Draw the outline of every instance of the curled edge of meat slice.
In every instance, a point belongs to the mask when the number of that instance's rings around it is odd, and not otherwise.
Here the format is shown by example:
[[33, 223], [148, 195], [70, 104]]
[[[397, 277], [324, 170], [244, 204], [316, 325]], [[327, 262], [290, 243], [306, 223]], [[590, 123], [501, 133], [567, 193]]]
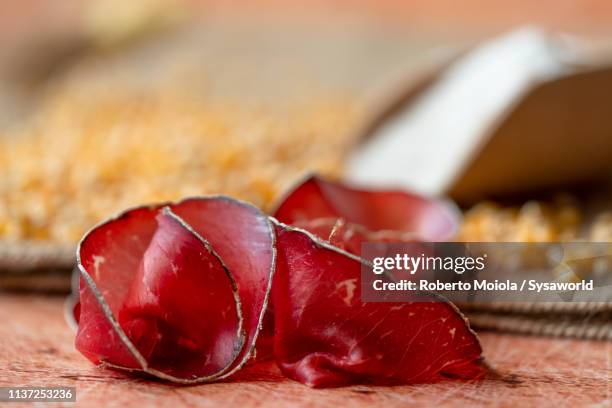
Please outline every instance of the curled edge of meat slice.
[[[371, 266], [365, 259], [337, 247], [306, 230], [271, 219], [277, 228], [279, 253], [278, 268], [284, 268], [283, 273], [277, 273], [273, 295], [275, 308], [284, 309], [288, 313], [275, 313], [275, 324], [274, 354], [281, 371], [289, 377], [314, 388], [340, 386], [363, 383], [406, 384], [439, 380], [445, 378], [479, 379], [491, 371], [484, 359], [479, 339], [467, 320], [457, 307], [445, 298], [435, 293], [425, 292], [410, 303], [376, 303], [370, 306], [361, 302], [357, 308], [353, 304], [359, 290], [356, 286], [346, 287], [345, 297], [335, 294], [338, 285], [349, 280], [358, 281], [361, 266]], [[407, 324], [408, 316], [436, 309], [453, 324], [443, 336], [451, 332], [452, 342], [457, 334], [464, 343], [448, 348], [453, 352], [439, 358], [448, 360], [431, 360], [431, 368], [425, 361], [420, 367], [427, 371], [413, 373], [400, 363], [414, 364], [416, 360], [429, 357], [421, 355], [412, 355], [413, 361], [403, 361], [412, 346], [418, 351], [436, 352], [436, 348], [422, 342], [417, 346], [414, 342], [421, 332], [416, 333], [412, 339], [401, 338], [401, 329], [396, 333], [388, 326], [382, 336], [367, 340], [369, 336], [376, 336], [390, 316]], [[347, 336], [353, 315], [363, 313], [371, 320], [363, 338]], [[304, 262], [304, 268], [308, 268], [316, 257], [321, 257], [321, 270], [310, 269], [310, 274], [298, 273], [297, 262]], [[289, 259], [292, 245], [302, 246], [300, 261]], [[333, 265], [343, 276], [339, 280], [327, 275], [326, 265]], [[309, 302], [315, 292], [319, 298], [328, 299], [328, 304], [322, 309], [318, 302]], [[343, 327], [338, 329], [338, 322], [331, 322], [320, 317], [335, 315]], [[313, 284], [305, 293], [290, 293], [292, 289], [300, 291], [309, 282]], [[365, 326], [359, 318], [353, 331], [358, 331]], [[359, 341], [370, 343], [365, 347], [356, 347]], [[384, 317], [379, 321], [370, 319], [377, 314]], [[385, 350], [385, 343], [392, 345], [393, 351]], [[347, 277], [346, 272], [349, 268], [355, 273]], [[306, 314], [309, 308], [314, 309], [309, 318]], [[396, 361], [397, 352], [403, 357]], [[406, 313], [403, 317], [399, 311], [404, 309]], [[288, 315], [296, 312], [299, 316]]]
[[[307, 174], [290, 189], [278, 202], [272, 214], [278, 220], [286, 224], [302, 226], [317, 219], [344, 219], [347, 223], [360, 225], [370, 231], [393, 231], [397, 234], [408, 233], [423, 241], [445, 241], [454, 237], [458, 230], [461, 216], [460, 212], [452, 202], [426, 197], [403, 190], [383, 189], [368, 189], [336, 181], [327, 180], [315, 174]], [[327, 239], [327, 235], [319, 238]]]
[[393, 230], [387, 230], [371, 231], [362, 225], [348, 222], [343, 218], [318, 218], [311, 220], [299, 220], [291, 226], [303, 229], [339, 248], [356, 255], [359, 255], [361, 251], [361, 244], [366, 242], [377, 243], [414, 243], [420, 241], [418, 235], [412, 232], [405, 232]]
[[[275, 233], [268, 217], [255, 207], [250, 204], [226, 196], [191, 197], [175, 204], [167, 203], [156, 205], [135, 207], [122, 212], [118, 215], [97, 225], [84, 235], [77, 248], [77, 269], [80, 276], [80, 297], [77, 301], [74, 295], [66, 303], [68, 321], [73, 321], [78, 324], [77, 343], [82, 325], [82, 314], [89, 304], [89, 318], [100, 333], [106, 333], [116, 349], [116, 361], [96, 361], [95, 351], [88, 356], [88, 350], [79, 350], [89, 359], [103, 366], [129, 371], [143, 372], [170, 381], [185, 384], [214, 381], [228, 377], [246, 364], [253, 354], [271, 292], [273, 276], [275, 271], [276, 251]], [[106, 297], [83, 263], [83, 248], [87, 242], [110, 226], [140, 212], [158, 213], [162, 209], [204, 244], [204, 248], [214, 257], [225, 270], [229, 279], [228, 284], [233, 292], [238, 322], [236, 337], [248, 338], [248, 344], [241, 340], [239, 349], [234, 350], [233, 357], [227, 364], [211, 374], [194, 378], [177, 377], [151, 367], [147, 361], [126, 334], [112, 310]], [[194, 230], [180, 217], [173, 213], [185, 203], [196, 205], [200, 202], [212, 203], [213, 201], [223, 205], [227, 205], [239, 211], [250, 212], [253, 222], [259, 223], [258, 228], [265, 231], [264, 245], [269, 248], [269, 265], [266, 269], [263, 287], [258, 289], [262, 298], [258, 300], [260, 308], [254, 312], [255, 316], [250, 327], [243, 329], [244, 321], [240, 296], [240, 288], [236, 288], [236, 280], [207, 240], [203, 238], [199, 232]], [[141, 243], [141, 256], [148, 246]], [[147, 231], [151, 237], [155, 231]]]

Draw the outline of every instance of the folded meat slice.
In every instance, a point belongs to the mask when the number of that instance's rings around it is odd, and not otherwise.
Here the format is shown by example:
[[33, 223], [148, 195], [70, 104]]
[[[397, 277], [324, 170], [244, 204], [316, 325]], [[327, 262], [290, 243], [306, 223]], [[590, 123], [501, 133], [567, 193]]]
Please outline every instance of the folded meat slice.
[[227, 377], [239, 369], [252, 357], [260, 334], [268, 304], [275, 269], [276, 247], [274, 230], [268, 217], [255, 207], [247, 203], [226, 197], [194, 198], [184, 200], [172, 207], [173, 212], [179, 216], [196, 231], [206, 237], [235, 279], [242, 308], [246, 338], [246, 345], [238, 357], [237, 364], [222, 377]]
[[[186, 383], [208, 381], [226, 377], [241, 367], [251, 356], [268, 299], [274, 265], [275, 252], [273, 231], [266, 216], [253, 207], [235, 200], [220, 197], [187, 200], [177, 204], [140, 208], [129, 211], [95, 228], [84, 237], [77, 251], [81, 278], [79, 324], [76, 341], [77, 349], [95, 363], [144, 372], [169, 380]], [[227, 261], [222, 257], [234, 255], [260, 248], [258, 255], [235, 257]], [[240, 228], [221, 228], [221, 222], [240, 221]], [[178, 213], [193, 222], [193, 227]]]
[[141, 369], [144, 360], [123, 332], [117, 320], [118, 313], [122, 306], [142, 258], [157, 228], [156, 215], [159, 207], [154, 207], [142, 207], [129, 210], [93, 229], [82, 239], [77, 250], [77, 264], [80, 274], [79, 304], [75, 307], [79, 312], [77, 317], [78, 327], [75, 343], [77, 349], [95, 364], [111, 364], [131, 369]]
[[127, 336], [147, 362], [149, 368], [180, 379], [200, 378], [213, 375], [227, 369], [235, 360], [237, 355], [244, 346], [241, 310], [234, 279], [209, 244], [191, 231], [166, 207], [157, 214], [158, 227], [141, 261], [119, 313], [119, 323]]
[[[442, 241], [450, 239], [456, 232], [458, 224], [458, 215], [451, 206], [441, 202], [404, 191], [396, 190], [370, 190], [360, 189], [337, 182], [331, 182], [315, 176], [310, 176], [285, 196], [274, 213], [274, 217], [285, 224], [300, 225], [315, 220], [343, 219], [348, 223], [360, 225], [371, 231], [388, 230], [415, 234], [421, 241]], [[314, 223], [317, 229], [312, 231], [316, 233], [322, 225]], [[326, 235], [319, 238], [327, 239]]]
[[[326, 238], [320, 239], [310, 232], [289, 226], [265, 215], [251, 205], [225, 197], [189, 198], [181, 202], [132, 209], [96, 227], [85, 236], [79, 245], [77, 255], [80, 277], [79, 302], [70, 306], [70, 312], [78, 322], [76, 348], [96, 364], [146, 373], [180, 383], [193, 383], [221, 379], [233, 374], [254, 357], [256, 345], [267, 356], [273, 356], [281, 369], [288, 377], [314, 387], [335, 386], [356, 383], [411, 383], [452, 377], [477, 378], [485, 373], [478, 340], [459, 311], [442, 297], [428, 293], [418, 293], [396, 302], [362, 302], [361, 271], [371, 265], [355, 254], [362, 241], [412, 240], [412, 233], [375, 231], [337, 216], [297, 220]], [[273, 292], [273, 307], [267, 307]]]
[[400, 302], [361, 302], [360, 272], [365, 261], [330, 245], [307, 232], [278, 223], [277, 238], [279, 254], [273, 292], [275, 311], [275, 329], [274, 352], [277, 363], [285, 375], [313, 387], [337, 386], [355, 383], [410, 383], [432, 381], [450, 377], [470, 379], [484, 375], [485, 369], [481, 361], [481, 345], [462, 315], [453, 305], [437, 295], [425, 293], [415, 294], [414, 301]]

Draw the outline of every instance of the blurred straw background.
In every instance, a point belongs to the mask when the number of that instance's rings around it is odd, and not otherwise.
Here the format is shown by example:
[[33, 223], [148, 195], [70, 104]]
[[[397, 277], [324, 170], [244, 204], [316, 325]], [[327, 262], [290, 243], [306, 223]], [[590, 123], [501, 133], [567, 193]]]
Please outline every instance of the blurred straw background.
[[[542, 1], [519, 4], [512, 1], [407, 1], [385, 0], [288, 2], [273, 0], [243, 3], [212, 1], [25, 0], [3, 2], [0, 6], [0, 234], [5, 269], [39, 268], [47, 262], [64, 269], [71, 264], [74, 244], [87, 228], [114, 213], [137, 204], [209, 193], [231, 194], [268, 208], [280, 192], [306, 171], [318, 171], [331, 176], [339, 176], [345, 156], [355, 143], [355, 132], [397, 79], [418, 81], [426, 70], [445, 62], [478, 41], [526, 23], [582, 35], [595, 47], [612, 39], [612, 4], [608, 1]], [[65, 290], [66, 279], [60, 278], [59, 290]]]

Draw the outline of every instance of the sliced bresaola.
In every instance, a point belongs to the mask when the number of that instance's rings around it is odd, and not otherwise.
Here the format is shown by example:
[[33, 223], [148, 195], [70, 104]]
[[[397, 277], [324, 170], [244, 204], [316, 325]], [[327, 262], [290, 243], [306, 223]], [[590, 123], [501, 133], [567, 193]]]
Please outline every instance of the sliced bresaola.
[[452, 304], [433, 294], [422, 293], [409, 302], [361, 302], [360, 276], [363, 260], [339, 249], [305, 231], [278, 223], [277, 228], [278, 262], [273, 291], [275, 314], [274, 353], [277, 363], [285, 375], [313, 387], [339, 386], [356, 383], [410, 383], [432, 381], [450, 377], [470, 379], [484, 375], [485, 369], [481, 361], [481, 345], [462, 315]]
[[206, 381], [227, 377], [244, 365], [252, 355], [269, 296], [274, 268], [275, 252], [274, 235], [268, 218], [253, 206], [228, 198], [218, 197], [185, 200], [180, 203], [132, 209], [95, 228], [84, 237], [78, 248], [78, 265], [81, 273], [80, 296], [76, 348], [96, 364], [145, 372], [169, 380], [186, 383]]
[[[364, 226], [333, 217], [304, 221], [329, 241], [324, 241], [305, 231], [288, 226], [266, 216], [250, 205], [225, 197], [187, 199], [177, 204], [166, 204], [132, 209], [96, 227], [85, 236], [79, 245], [77, 257], [80, 274], [79, 301], [70, 305], [70, 314], [78, 323], [76, 347], [94, 363], [127, 370], [144, 372], [179, 383], [211, 381], [228, 377], [253, 357], [256, 347], [274, 357], [282, 371], [289, 377], [311, 386], [320, 387], [359, 383], [412, 383], [450, 377], [477, 378], [486, 371], [480, 361], [481, 349], [477, 339], [461, 315], [453, 305], [432, 294], [420, 294], [406, 302], [362, 303], [359, 283], [360, 269], [367, 262], [342, 248], [353, 250], [364, 240], [383, 242], [398, 239], [412, 240], [412, 235], [385, 231], [370, 231]], [[271, 290], [274, 294], [273, 308], [267, 308]]]
[[458, 216], [451, 206], [436, 200], [429, 199], [408, 192], [396, 190], [379, 191], [360, 189], [337, 182], [333, 182], [311, 175], [293, 189], [280, 203], [274, 213], [274, 217], [285, 224], [303, 226], [312, 221], [313, 233], [326, 240], [327, 236], [320, 235], [322, 220], [333, 220], [342, 219], [351, 224], [361, 225], [370, 231], [390, 230], [399, 233], [412, 233], [422, 241], [442, 241], [450, 239], [456, 232], [458, 224]]

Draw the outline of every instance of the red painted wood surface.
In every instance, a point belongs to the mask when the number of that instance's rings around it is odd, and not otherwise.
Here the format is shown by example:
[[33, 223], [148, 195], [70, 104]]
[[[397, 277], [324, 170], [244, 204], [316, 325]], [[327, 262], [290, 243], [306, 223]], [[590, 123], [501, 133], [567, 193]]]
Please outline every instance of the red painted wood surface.
[[257, 366], [245, 370], [228, 382], [185, 387], [180, 387], [136, 377], [130, 377], [118, 372], [96, 368], [75, 351], [73, 344], [74, 335], [63, 319], [63, 298], [24, 296], [0, 294], [0, 386], [77, 386], [77, 405], [87, 407], [102, 404], [113, 406], [200, 406], [281, 407], [340, 406], [427, 407], [431, 406], [564, 407], [590, 406], [597, 407], [612, 406], [612, 343], [539, 338], [487, 333], [481, 335], [486, 357], [501, 373], [501, 379], [473, 382], [448, 381], [443, 383], [388, 387], [355, 386], [335, 389], [314, 390], [284, 378], [272, 366]]

